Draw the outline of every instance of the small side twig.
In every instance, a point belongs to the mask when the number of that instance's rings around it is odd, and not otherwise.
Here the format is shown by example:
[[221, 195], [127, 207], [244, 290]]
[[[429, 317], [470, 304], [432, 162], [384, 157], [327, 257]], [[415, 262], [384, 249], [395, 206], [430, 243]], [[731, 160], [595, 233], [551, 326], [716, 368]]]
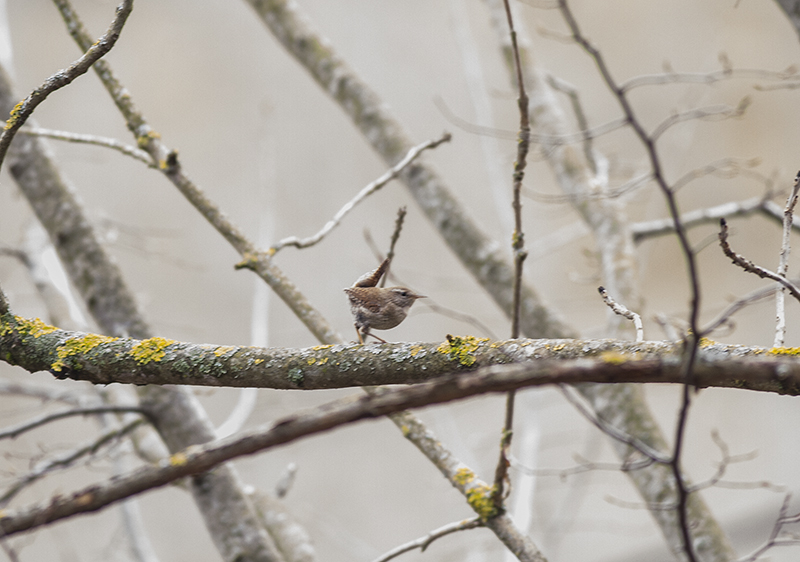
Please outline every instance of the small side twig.
[[714, 119], [721, 120], [738, 117], [742, 116], [751, 103], [750, 97], [744, 97], [737, 106], [717, 105], [689, 110], [684, 112], [676, 113], [668, 117], [657, 126], [650, 135], [651, 140], [655, 141], [670, 128], [677, 124], [692, 120], [701, 119], [699, 120]]
[[23, 127], [18, 134], [23, 134], [82, 144], [89, 144], [109, 148], [136, 159], [144, 163], [150, 167], [156, 167], [156, 164], [147, 152], [131, 145], [127, 145], [113, 138], [103, 137], [95, 135], [67, 132], [35, 127]]
[[327, 234], [340, 224], [341, 220], [361, 201], [393, 180], [425, 150], [434, 148], [445, 142], [449, 142], [451, 138], [450, 133], [444, 133], [440, 138], [427, 141], [410, 149], [403, 159], [378, 178], [366, 186], [350, 201], [344, 205], [328, 223], [318, 232], [314, 235], [306, 238], [300, 238], [293, 236], [282, 239], [270, 248], [270, 253], [274, 254], [286, 246], [293, 246], [300, 249], [306, 248], [314, 245], [321, 241]]
[[799, 514], [789, 515], [789, 506], [791, 502], [792, 494], [787, 492], [772, 530], [768, 539], [750, 555], [740, 559], [736, 562], [754, 562], [759, 559], [767, 551], [776, 546], [783, 546], [800, 544], [800, 540], [793, 537], [782, 539], [781, 534], [785, 525], [798, 522]]
[[28, 473], [21, 477], [14, 483], [8, 487], [0, 497], [0, 506], [5, 506], [24, 489], [59, 468], [66, 468], [72, 465], [82, 457], [94, 454], [104, 446], [112, 441], [120, 439], [140, 426], [145, 422], [143, 418], [139, 418], [121, 427], [105, 432], [93, 440], [65, 453], [41, 463], [36, 466]]
[[[791, 237], [794, 209], [797, 203], [798, 195], [798, 191], [800, 188], [800, 172], [799, 170], [794, 180], [792, 191], [787, 200], [783, 216], [783, 233], [779, 264], [777, 271], [777, 275], [785, 278], [788, 270], [788, 262], [790, 253]], [[784, 345], [786, 326], [785, 307], [785, 290], [781, 290], [776, 293], [776, 325], [774, 341], [774, 347], [780, 347]]]
[[404, 553], [418, 548], [423, 552], [434, 541], [447, 535], [460, 531], [468, 530], [484, 526], [484, 522], [478, 517], [473, 518], [448, 524], [432, 531], [425, 536], [396, 547], [375, 559], [373, 562], [386, 562]]
[[746, 271], [753, 273], [762, 278], [766, 278], [776, 281], [785, 287], [800, 302], [800, 288], [784, 277], [764, 268], [754, 264], [750, 261], [733, 251], [727, 241], [728, 235], [728, 228], [726, 220], [723, 217], [720, 221], [721, 229], [719, 233], [720, 244], [724, 253], [737, 265]]
[[598, 173], [598, 167], [593, 148], [592, 137], [588, 135], [589, 127], [587, 118], [580, 100], [577, 88], [564, 80], [549, 74], [547, 80], [551, 87], [563, 93], [568, 96], [578, 125], [579, 131], [584, 134], [583, 145], [584, 155], [594, 174]]
[[[776, 285], [759, 289], [748, 294], [740, 298], [733, 302], [708, 325], [701, 330], [702, 337], [707, 336], [722, 325], [728, 322], [731, 316], [740, 310], [759, 301], [772, 296], [776, 291], [780, 290], [781, 286]], [[790, 281], [795, 284], [800, 284], [800, 279], [794, 279]]]
[[623, 305], [617, 302], [611, 297], [603, 286], [599, 286], [598, 290], [605, 303], [613, 312], [630, 320], [633, 322], [636, 332], [636, 342], [640, 342], [644, 341], [643, 325], [640, 315], [628, 309]]
[[398, 209], [397, 217], [395, 223], [395, 228], [391, 237], [389, 250], [386, 257], [389, 261], [389, 265], [387, 266], [386, 271], [380, 282], [379, 286], [384, 287], [390, 272], [391, 262], [395, 254], [395, 247], [401, 233], [407, 211], [406, 207], [404, 206]]
[[[595, 127], [577, 132], [560, 135], [530, 133], [530, 143], [552, 146], [581, 143], [587, 140], [598, 138], [625, 127], [628, 122], [623, 118], [617, 118]], [[434, 103], [442, 114], [442, 116], [455, 126], [465, 131], [478, 135], [483, 135], [508, 140], [517, 140], [518, 132], [511, 131], [494, 127], [485, 126], [473, 123], [456, 115], [441, 98], [441, 97], [434, 98]]]
[[610, 424], [589, 410], [573, 393], [567, 385], [559, 385], [563, 395], [586, 419], [601, 431], [610, 437], [634, 449], [647, 458], [658, 464], [670, 464], [672, 459], [648, 445], [634, 436], [625, 433]]
[[35, 418], [0, 431], [0, 439], [15, 438], [23, 433], [46, 424], [68, 417], [104, 414], [109, 413], [135, 413], [147, 415], [146, 411], [139, 407], [131, 406], [98, 406], [100, 407], [77, 408], [52, 413], [44, 414]]
[[644, 469], [654, 464], [654, 460], [648, 457], [642, 457], [637, 459], [627, 458], [623, 463], [614, 463], [592, 462], [577, 454], [572, 456], [578, 464], [575, 466], [563, 469], [558, 469], [542, 468], [538, 469], [526, 466], [513, 455], [511, 457], [511, 466], [517, 470], [529, 476], [540, 476], [544, 477], [553, 476], [557, 476], [562, 481], [566, 481], [569, 476], [586, 473], [592, 471], [602, 471], [627, 472]]

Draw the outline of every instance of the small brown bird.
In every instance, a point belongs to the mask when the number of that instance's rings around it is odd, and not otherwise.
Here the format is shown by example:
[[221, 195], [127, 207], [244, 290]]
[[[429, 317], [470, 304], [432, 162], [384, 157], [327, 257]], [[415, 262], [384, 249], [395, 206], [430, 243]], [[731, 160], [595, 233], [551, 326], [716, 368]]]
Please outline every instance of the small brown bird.
[[355, 320], [355, 326], [360, 343], [364, 344], [364, 338], [371, 336], [383, 343], [387, 342], [369, 331], [372, 329], [385, 330], [393, 328], [400, 324], [406, 317], [410, 308], [417, 299], [426, 297], [414, 293], [409, 289], [402, 287], [377, 288], [379, 282], [389, 265], [390, 259], [386, 258], [377, 269], [364, 275], [356, 281], [353, 287], [344, 289], [350, 301], [351, 311]]

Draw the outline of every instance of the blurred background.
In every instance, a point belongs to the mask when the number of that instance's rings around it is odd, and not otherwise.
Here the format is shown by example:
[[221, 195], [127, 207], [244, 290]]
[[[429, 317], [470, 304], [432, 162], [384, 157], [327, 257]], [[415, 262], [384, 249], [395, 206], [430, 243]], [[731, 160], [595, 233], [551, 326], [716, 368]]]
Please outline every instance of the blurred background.
[[[271, 35], [245, 2], [138, 0], [118, 43], [107, 59], [150, 124], [179, 155], [184, 169], [249, 236], [268, 246], [289, 235], [310, 236], [386, 167], [340, 110]], [[511, 245], [511, 175], [517, 147], [513, 138], [485, 137], [459, 126], [453, 118], [514, 133], [518, 125], [516, 102], [485, 5], [477, 0], [298, 0], [314, 27], [381, 97], [417, 143], [452, 131], [454, 140], [423, 155], [484, 230], [502, 245]], [[200, 343], [305, 347], [318, 343], [290, 311], [248, 271], [233, 271], [239, 256], [160, 174], [109, 149], [51, 141], [52, 151], [120, 265], [155, 333], [163, 337]], [[289, 463], [297, 463], [297, 478], [285, 502], [311, 535], [321, 561], [367, 560], [444, 524], [472, 516], [462, 496], [386, 420], [349, 426], [236, 462], [246, 483], [270, 491]], [[392, 270], [400, 281], [436, 303], [480, 320], [482, 327], [438, 314], [421, 300], [401, 326], [381, 335], [390, 341], [442, 341], [447, 333], [507, 339], [511, 323], [457, 261], [400, 182], [392, 182], [360, 205], [323, 242], [307, 250], [283, 249], [275, 261], [347, 340], [355, 337], [344, 289], [377, 264], [364, 232], [386, 252], [399, 206], [409, 207]], [[666, 4], [628, 0], [576, 0], [570, 3], [586, 36], [603, 52], [617, 81], [673, 69], [677, 72], [720, 71], [722, 54], [734, 68], [781, 70], [799, 63], [798, 35], [776, 3], [765, 0], [677, 0]], [[781, 207], [799, 166], [800, 116], [796, 90], [755, 90], [769, 82], [748, 76], [707, 85], [678, 84], [637, 89], [630, 98], [643, 122], [652, 128], [673, 112], [753, 98], [744, 117], [725, 121], [694, 121], [671, 128], [658, 143], [669, 182], [720, 158], [759, 159], [753, 170], [762, 176], [704, 177], [682, 188], [678, 202], [685, 211], [761, 195], [771, 178]], [[685, 467], [695, 482], [711, 477], [722, 455], [710, 436], [715, 429], [734, 455], [754, 452], [752, 459], [730, 466], [726, 480], [774, 485], [742, 489], [712, 488], [702, 494], [743, 556], [767, 539], [786, 492], [799, 488], [800, 449], [791, 427], [800, 419], [796, 399], [741, 391], [703, 390], [691, 411]], [[550, 560], [672, 560], [661, 536], [626, 477], [615, 470], [598, 470], [566, 477], [513, 471], [515, 515]], [[583, 337], [607, 337], [608, 311], [596, 292], [602, 280], [593, 239], [560, 191], [546, 162], [534, 152], [525, 178], [524, 227], [529, 250], [525, 276], [563, 321]], [[517, 456], [539, 469], [570, 469], [580, 455], [592, 461], [618, 462], [604, 438], [553, 389], [520, 392], [514, 448]], [[53, 4], [46, 0], [1, 1], [3, 63], [13, 76], [19, 99], [80, 56]], [[577, 87], [591, 127], [622, 115], [587, 54], [566, 40], [561, 15], [530, 0], [516, 6], [538, 66]], [[117, 507], [48, 527], [11, 542], [22, 560], [129, 560]], [[492, 480], [505, 399], [488, 396], [419, 412], [437, 436], [484, 479]], [[219, 561], [189, 493], [175, 487], [142, 495], [139, 502], [149, 535], [161, 560]], [[676, 238], [667, 236], [639, 244], [637, 254], [646, 339], [667, 339], [653, 317], [687, 318], [688, 282]], [[38, 126], [135, 142], [93, 72], [51, 95], [34, 113]], [[715, 243], [716, 224], [691, 230], [692, 243], [708, 245], [700, 254], [704, 322], [713, 318], [732, 300], [766, 284], [730, 265]], [[66, 450], [97, 431], [91, 420], [69, 420], [3, 443], [0, 476], [10, 482], [46, 454]], [[490, 532], [476, 529], [437, 541], [425, 553], [409, 552], [402, 560], [499, 560], [505, 550]], [[773, 220], [757, 216], [731, 221], [733, 248], [766, 267], [776, 269], [782, 232]], [[248, 428], [357, 391], [259, 391]], [[612, 187], [647, 171], [646, 155], [627, 129], [599, 138], [594, 146], [609, 159]], [[5, 170], [0, 176], [0, 246], [20, 247], [35, 217]], [[771, 346], [775, 308], [770, 300], [742, 311], [716, 341]], [[16, 315], [48, 317], [25, 268], [9, 257], [0, 257], [0, 281]], [[21, 506], [105, 478], [110, 462], [99, 458], [81, 469], [55, 476], [21, 494], [13, 505]], [[666, 217], [662, 196], [650, 185], [625, 195], [626, 213], [633, 222]], [[667, 435], [672, 435], [679, 388], [648, 386], [647, 398]], [[117, 2], [109, 0], [75, 0], [75, 7], [95, 37], [107, 28]], [[1, 396], [0, 423], [10, 425], [56, 405], [13, 396]], [[201, 388], [196, 391], [216, 423], [225, 421], [243, 391]], [[69, 389], [77, 384], [1, 365], [0, 377]], [[787, 347], [800, 345], [797, 302], [788, 302]], [[770, 550], [770, 560], [796, 560], [798, 549]]]

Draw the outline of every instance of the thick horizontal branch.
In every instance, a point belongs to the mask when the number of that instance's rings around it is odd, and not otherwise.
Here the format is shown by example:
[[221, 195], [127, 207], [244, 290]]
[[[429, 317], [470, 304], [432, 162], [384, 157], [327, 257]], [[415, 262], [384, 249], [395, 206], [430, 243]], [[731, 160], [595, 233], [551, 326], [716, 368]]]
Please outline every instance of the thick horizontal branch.
[[[620, 340], [510, 340], [504, 341], [452, 336], [442, 343], [338, 344], [295, 349], [197, 344], [158, 338], [139, 340], [65, 331], [31, 320], [5, 315], [0, 324], [0, 358], [31, 372], [48, 370], [58, 377], [95, 383], [172, 384], [289, 389], [325, 389], [373, 385], [418, 383], [455, 372], [465, 372], [492, 365], [513, 363], [530, 364], [536, 385], [553, 384], [645, 382], [683, 383], [680, 371], [682, 344], [670, 342], [635, 342]], [[703, 347], [695, 374], [698, 386], [728, 387], [800, 395], [800, 348], [765, 348], [718, 344], [708, 341]]]
[[[422, 384], [384, 391], [358, 398], [350, 397], [326, 404], [306, 413], [293, 415], [271, 424], [219, 441], [190, 447], [167, 458], [158, 466], [147, 466], [72, 493], [53, 497], [49, 501], [15, 510], [6, 510], [0, 513], [0, 536], [7, 536], [26, 531], [81, 513], [93, 512], [122, 499], [162, 486], [181, 478], [205, 472], [236, 457], [253, 454], [307, 436], [360, 420], [376, 418], [414, 408], [437, 404], [492, 392], [502, 392], [560, 380], [579, 382], [582, 378], [581, 373], [595, 372], [606, 381], [620, 373], [642, 371], [642, 365], [648, 365], [657, 373], [658, 367], [656, 360], [617, 364], [612, 361], [599, 362], [586, 359], [578, 359], [559, 363], [552, 361], [514, 365], [497, 365], [484, 368], [472, 373], [455, 374]], [[749, 368], [740, 360], [743, 367], [738, 372], [743, 375], [762, 371]], [[705, 380], [702, 374], [710, 375], [709, 369], [699, 369], [701, 384]], [[676, 357], [674, 372], [678, 375], [679, 361]], [[490, 516], [487, 525], [494, 520]]]

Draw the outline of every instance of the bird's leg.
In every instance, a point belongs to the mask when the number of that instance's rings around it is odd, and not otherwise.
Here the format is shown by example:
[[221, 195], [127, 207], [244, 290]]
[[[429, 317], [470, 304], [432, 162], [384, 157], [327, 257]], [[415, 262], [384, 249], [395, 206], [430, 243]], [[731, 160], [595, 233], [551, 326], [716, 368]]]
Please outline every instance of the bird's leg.
[[364, 343], [361, 332], [357, 323], [356, 322], [355, 326], [357, 334], [358, 339], [360, 344], [363, 345]]
[[387, 341], [377, 336], [370, 332], [367, 332], [366, 335], [374, 338], [383, 343], [388, 343]]

